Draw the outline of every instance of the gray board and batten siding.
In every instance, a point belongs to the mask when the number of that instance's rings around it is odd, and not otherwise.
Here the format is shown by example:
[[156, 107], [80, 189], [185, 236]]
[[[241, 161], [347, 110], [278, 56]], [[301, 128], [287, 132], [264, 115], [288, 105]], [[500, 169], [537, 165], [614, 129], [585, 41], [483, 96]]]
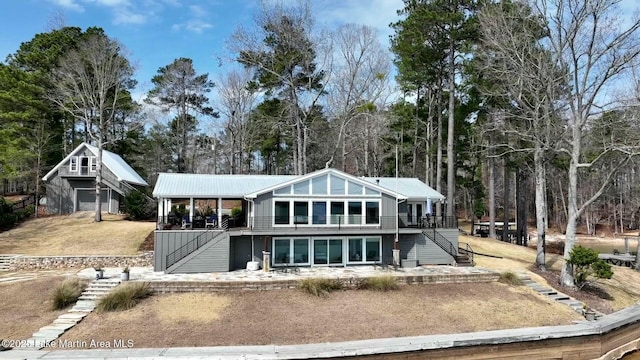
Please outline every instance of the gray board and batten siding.
[[167, 271], [166, 256], [202, 235], [201, 240], [210, 240], [207, 243], [172, 266], [169, 272], [182, 273], [225, 272], [232, 270], [232, 260], [230, 248], [230, 237], [228, 233], [220, 231], [187, 231], [178, 230], [174, 231], [156, 231], [154, 243], [154, 271]]
[[[171, 267], [169, 272], [176, 273], [225, 272], [234, 270], [245, 269], [248, 261], [258, 261], [262, 266], [262, 250], [271, 248], [271, 239], [279, 235], [244, 235], [234, 236], [226, 231], [223, 235], [209, 242]], [[417, 260], [418, 265], [454, 264], [455, 260], [448, 254], [421, 233], [401, 234], [399, 243], [401, 259]], [[167, 271], [166, 264], [167, 255], [201, 235], [212, 238], [217, 236], [221, 231], [195, 231], [174, 230], [170, 231], [156, 231], [155, 244], [154, 271]], [[395, 234], [381, 234], [382, 242], [382, 251], [381, 262], [388, 263], [392, 257]], [[457, 229], [438, 229], [438, 231], [457, 247]], [[314, 236], [310, 234], [298, 233], [299, 237]]]

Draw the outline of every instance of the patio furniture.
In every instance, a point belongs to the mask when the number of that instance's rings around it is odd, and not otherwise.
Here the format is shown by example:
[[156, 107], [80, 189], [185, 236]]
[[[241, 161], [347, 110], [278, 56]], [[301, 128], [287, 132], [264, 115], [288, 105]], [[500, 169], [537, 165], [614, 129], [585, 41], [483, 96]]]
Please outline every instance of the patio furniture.
[[207, 228], [211, 227], [213, 228], [217, 227], [217, 214], [214, 213], [209, 217], [206, 220], [206, 222], [205, 227]]
[[199, 216], [195, 218], [194, 219], [192, 222], [192, 228], [196, 228], [201, 229], [205, 228], [206, 221], [205, 218]]
[[183, 230], [188, 228], [190, 229], [192, 228], [192, 224], [188, 215], [184, 215], [182, 220], [182, 224], [181, 227]]

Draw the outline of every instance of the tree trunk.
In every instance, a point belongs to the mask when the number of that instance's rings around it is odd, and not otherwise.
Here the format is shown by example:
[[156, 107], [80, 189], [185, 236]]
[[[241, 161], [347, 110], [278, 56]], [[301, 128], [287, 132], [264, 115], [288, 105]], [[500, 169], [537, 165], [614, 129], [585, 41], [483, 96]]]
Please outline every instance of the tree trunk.
[[509, 175], [509, 171], [507, 165], [507, 159], [505, 158], [503, 169], [503, 181], [504, 185], [503, 194], [504, 197], [503, 202], [503, 209], [504, 207], [503, 216], [502, 241], [509, 242], [508, 234], [509, 225], [508, 227], [509, 220], [509, 199], [510, 195], [509, 194], [510, 190]]
[[516, 201], [517, 221], [516, 219], [517, 227], [517, 245], [526, 246], [527, 228], [527, 194], [528, 190], [527, 181], [527, 174], [522, 169], [518, 168], [516, 170]]
[[488, 162], [488, 173], [489, 201], [489, 237], [496, 239], [495, 225], [496, 215], [495, 208], [496, 210], [495, 187], [495, 160], [493, 157], [489, 157]]
[[454, 147], [455, 103], [455, 46], [453, 38], [451, 38], [449, 46], [449, 97], [448, 120], [447, 158], [447, 210], [446, 215], [451, 219], [454, 215], [455, 199], [455, 160]]
[[564, 264], [562, 268], [560, 281], [564, 286], [575, 287], [575, 283], [573, 275], [573, 268], [568, 262], [572, 250], [575, 244], [576, 238], [577, 222], [579, 215], [577, 204], [577, 199], [578, 189], [577, 185], [578, 181], [578, 165], [580, 160], [581, 146], [581, 131], [578, 124], [574, 123], [572, 135], [572, 149], [568, 172], [569, 184], [567, 191], [567, 208], [568, 206], [567, 219], [566, 236], [564, 254]]
[[536, 225], [537, 239], [537, 247], [536, 266], [543, 271], [546, 271], [545, 246], [545, 234], [546, 229], [545, 225], [546, 207], [545, 195], [546, 181], [545, 167], [543, 161], [542, 149], [537, 148], [534, 153], [535, 188]]
[[95, 190], [96, 197], [95, 204], [95, 222], [102, 222], [101, 213], [101, 192], [102, 172], [102, 168], [103, 142], [103, 132], [101, 128], [98, 138], [98, 152], [96, 162], [96, 167]]
[[[437, 110], [437, 147], [436, 170], [436, 191], [442, 195], [442, 134], [442, 109], [443, 105], [442, 76], [439, 79], [438, 95]], [[442, 209], [439, 203], [436, 207], [436, 217], [440, 220], [442, 213]]]

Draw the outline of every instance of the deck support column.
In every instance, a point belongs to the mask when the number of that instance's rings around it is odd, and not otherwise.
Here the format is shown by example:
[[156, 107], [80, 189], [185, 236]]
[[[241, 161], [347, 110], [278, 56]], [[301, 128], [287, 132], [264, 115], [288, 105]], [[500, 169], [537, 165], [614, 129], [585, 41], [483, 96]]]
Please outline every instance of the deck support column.
[[217, 200], [217, 208], [218, 223], [217, 225], [219, 229], [221, 227], [222, 219], [222, 198], [219, 197]]

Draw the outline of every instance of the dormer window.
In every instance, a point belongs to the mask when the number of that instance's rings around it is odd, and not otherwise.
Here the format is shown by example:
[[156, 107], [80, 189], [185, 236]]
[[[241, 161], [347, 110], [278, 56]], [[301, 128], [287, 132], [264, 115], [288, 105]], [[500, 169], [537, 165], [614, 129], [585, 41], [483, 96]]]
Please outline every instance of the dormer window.
[[70, 172], [77, 172], [78, 170], [78, 157], [76, 156], [72, 156], [70, 159]]
[[90, 157], [90, 170], [91, 172], [95, 172], [97, 167], [97, 162], [95, 157]]

